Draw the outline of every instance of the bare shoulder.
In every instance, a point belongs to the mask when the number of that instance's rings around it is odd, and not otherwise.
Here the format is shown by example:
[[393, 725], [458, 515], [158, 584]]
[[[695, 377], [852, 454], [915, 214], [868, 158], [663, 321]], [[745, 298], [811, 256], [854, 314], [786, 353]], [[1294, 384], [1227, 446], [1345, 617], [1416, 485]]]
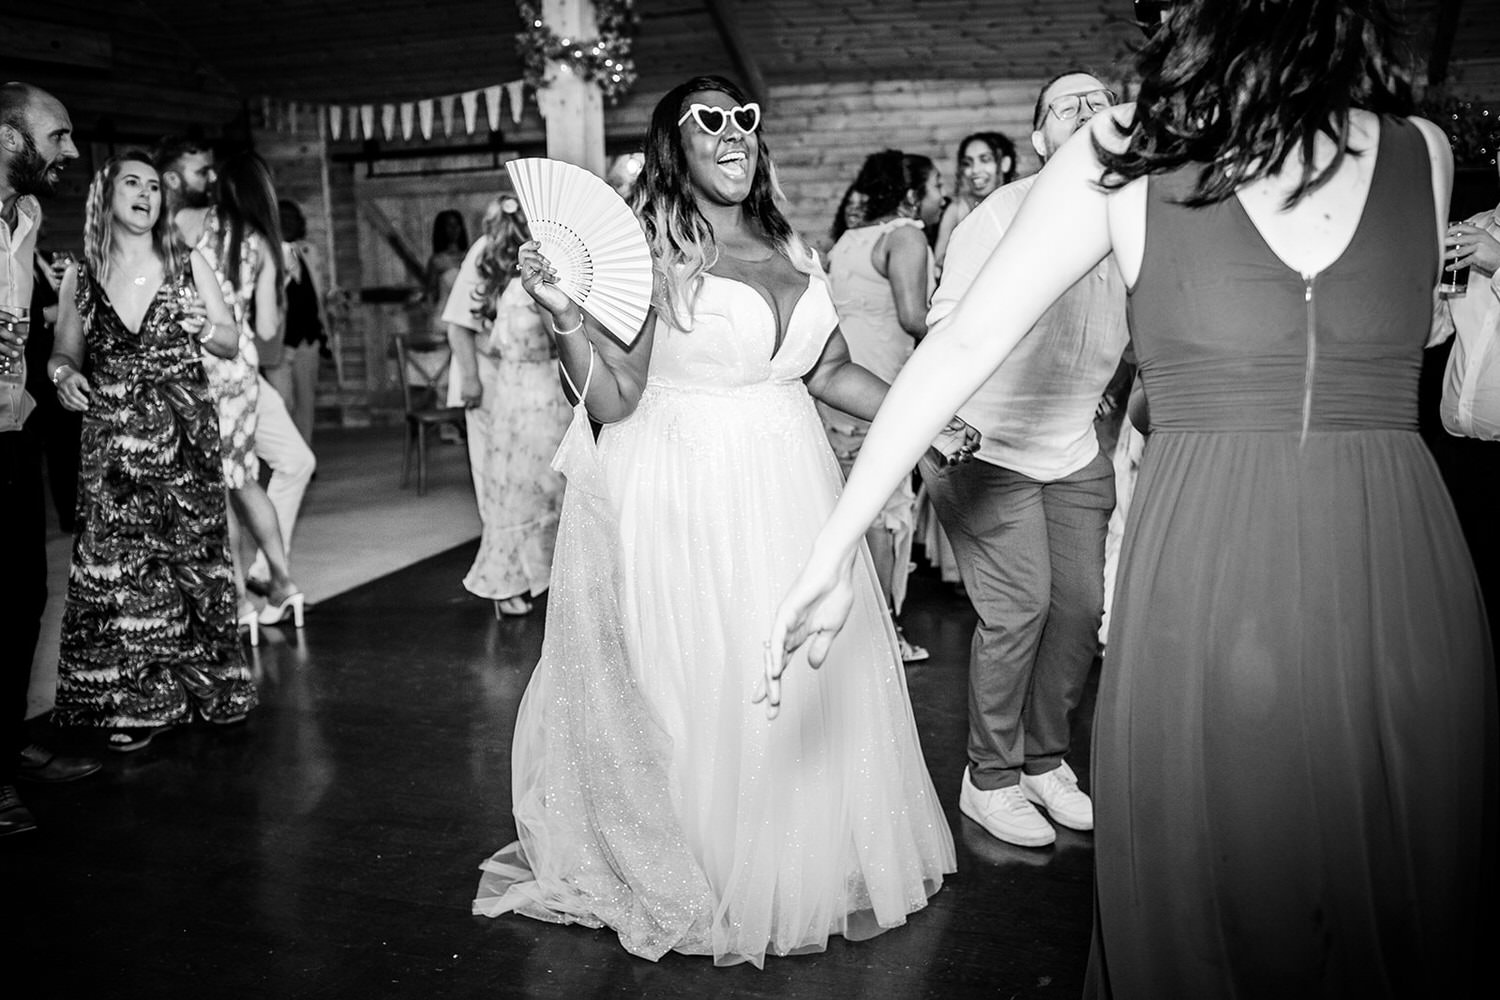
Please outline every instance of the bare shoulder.
[[927, 240], [923, 229], [914, 225], [899, 225], [894, 227], [881, 238], [888, 250], [904, 250], [927, 249]]
[[1406, 119], [1420, 131], [1428, 145], [1429, 154], [1435, 165], [1442, 165], [1451, 171], [1452, 161], [1451, 145], [1447, 135], [1439, 126], [1427, 119], [1415, 116]]

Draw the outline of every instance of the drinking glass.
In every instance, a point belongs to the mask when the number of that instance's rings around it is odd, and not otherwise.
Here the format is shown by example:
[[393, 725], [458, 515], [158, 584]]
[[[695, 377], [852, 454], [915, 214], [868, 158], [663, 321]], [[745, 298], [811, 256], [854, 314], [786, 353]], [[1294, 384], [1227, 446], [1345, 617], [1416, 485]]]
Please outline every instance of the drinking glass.
[[[19, 338], [22, 349], [29, 335], [30, 325], [29, 308], [24, 306], [0, 305], [0, 325]], [[0, 376], [18, 376], [21, 371], [20, 359], [13, 359], [7, 356], [0, 355]]]
[[[1442, 295], [1452, 297], [1466, 294], [1470, 268], [1469, 264], [1455, 265], [1445, 255], [1438, 292]], [[1465, 220], [1457, 220], [1450, 223], [1450, 227], [1461, 224]]]

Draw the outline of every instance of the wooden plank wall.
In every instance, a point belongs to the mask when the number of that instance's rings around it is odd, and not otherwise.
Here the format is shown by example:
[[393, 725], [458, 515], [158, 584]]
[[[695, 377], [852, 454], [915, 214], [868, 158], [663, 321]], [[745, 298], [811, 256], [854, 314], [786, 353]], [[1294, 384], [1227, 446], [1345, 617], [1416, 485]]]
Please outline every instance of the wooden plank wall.
[[930, 156], [941, 171], [946, 191], [954, 192], [957, 146], [965, 135], [982, 130], [999, 130], [1016, 144], [1021, 175], [1034, 171], [1038, 161], [1030, 145], [1031, 119], [1041, 80], [909, 80], [872, 83], [815, 84], [773, 87], [765, 122], [766, 136], [789, 200], [788, 215], [794, 227], [820, 251], [829, 246], [828, 229], [840, 199], [868, 154], [888, 148]]
[[[0, 4], [0, 80], [18, 79], [41, 87], [58, 97], [70, 112], [81, 157], [66, 168], [59, 192], [45, 203], [48, 248], [81, 250], [86, 193], [92, 173], [114, 152], [149, 144], [164, 135], [198, 127], [210, 139], [232, 131], [244, 108], [237, 94], [139, 0], [49, 0], [44, 4]], [[71, 25], [88, 25], [81, 32]]]

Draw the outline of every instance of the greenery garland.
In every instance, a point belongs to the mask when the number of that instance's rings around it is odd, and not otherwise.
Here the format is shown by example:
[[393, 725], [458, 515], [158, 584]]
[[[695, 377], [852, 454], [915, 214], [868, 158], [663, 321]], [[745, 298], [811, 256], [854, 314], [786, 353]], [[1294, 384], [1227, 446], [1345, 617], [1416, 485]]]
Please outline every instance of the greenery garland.
[[1494, 108], [1474, 99], [1451, 96], [1443, 97], [1431, 96], [1420, 104], [1419, 113], [1444, 129], [1451, 143], [1455, 164], [1462, 167], [1494, 166], [1500, 149], [1500, 108]]
[[534, 0], [516, 0], [524, 29], [517, 36], [518, 50], [525, 68], [525, 79], [535, 90], [546, 86], [546, 72], [549, 59], [561, 62], [579, 76], [598, 85], [606, 99], [614, 103], [632, 86], [637, 76], [631, 53], [632, 37], [638, 23], [634, 0], [593, 0], [599, 34], [597, 38], [583, 39], [560, 36], [542, 21], [540, 2]]

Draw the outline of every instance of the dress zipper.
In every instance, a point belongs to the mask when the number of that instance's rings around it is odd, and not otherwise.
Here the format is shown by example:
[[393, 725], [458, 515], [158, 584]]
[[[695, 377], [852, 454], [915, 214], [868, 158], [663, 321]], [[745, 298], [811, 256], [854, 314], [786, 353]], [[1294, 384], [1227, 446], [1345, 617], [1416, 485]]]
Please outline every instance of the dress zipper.
[[1315, 368], [1316, 364], [1316, 305], [1314, 295], [1315, 274], [1303, 274], [1307, 346], [1304, 379], [1304, 396], [1302, 408], [1302, 425], [1299, 447], [1305, 444], [1310, 428]]

